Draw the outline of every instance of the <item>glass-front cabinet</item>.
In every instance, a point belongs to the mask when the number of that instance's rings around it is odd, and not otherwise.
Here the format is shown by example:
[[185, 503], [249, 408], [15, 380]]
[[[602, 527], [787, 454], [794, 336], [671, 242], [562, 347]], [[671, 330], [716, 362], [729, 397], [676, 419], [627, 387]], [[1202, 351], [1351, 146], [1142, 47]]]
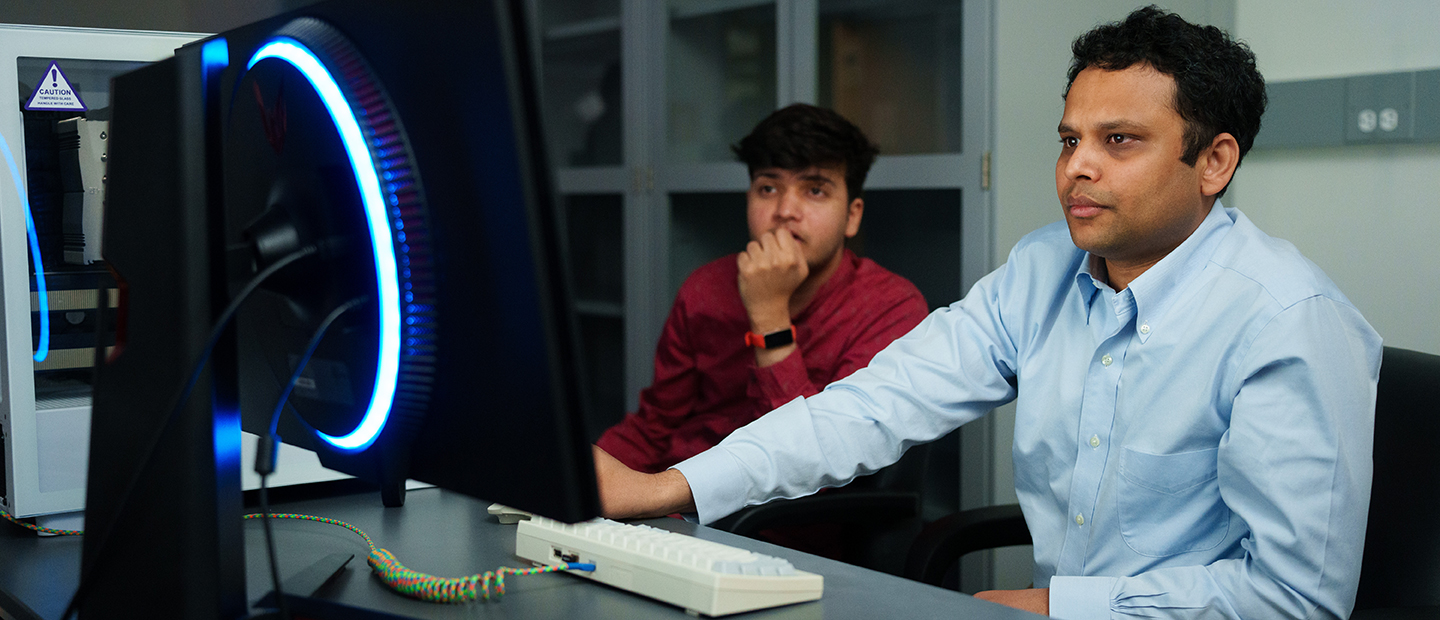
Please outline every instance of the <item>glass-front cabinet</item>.
[[624, 62], [623, 16], [630, 10], [619, 0], [545, 0], [528, 4], [534, 60], [538, 69], [547, 153], [556, 172], [562, 223], [571, 260], [572, 286], [585, 371], [584, 388], [588, 402], [587, 433], [592, 440], [627, 411], [627, 335], [626, 304], [628, 293], [625, 249], [637, 242], [625, 234], [625, 215], [645, 210], [627, 184], [627, 148], [635, 139], [624, 131], [626, 106], [635, 102], [627, 86], [629, 69]]
[[[576, 275], [577, 309], [588, 368], [592, 438], [635, 408], [640, 391], [652, 380], [654, 346], [678, 286], [695, 267], [744, 248], [746, 169], [735, 160], [730, 148], [771, 111], [795, 101], [831, 107], [860, 126], [882, 151], [865, 185], [866, 210], [860, 233], [849, 247], [917, 284], [933, 309], [952, 303], [991, 267], [988, 143], [991, 2], [951, 0], [609, 0], [532, 0], [530, 7], [551, 161], [555, 164]], [[957, 447], [981, 442], [988, 429], [980, 427], [938, 449], [936, 468], [958, 471]], [[942, 504], [957, 504], [955, 483]]]
[[724, 162], [733, 160], [729, 146], [777, 107], [777, 3], [727, 0], [673, 0], [667, 5], [665, 49], [665, 156], [667, 160], [689, 162]]
[[564, 0], [539, 3], [537, 16], [540, 64], [543, 69], [541, 83], [549, 152], [555, 163], [565, 167], [622, 166], [624, 138], [621, 131], [622, 83], [620, 9], [620, 0], [584, 1]]
[[911, 0], [904, 3], [845, 0], [819, 0], [818, 9], [817, 104], [834, 109], [863, 128], [887, 155], [964, 152], [964, 38], [962, 3], [952, 0]]

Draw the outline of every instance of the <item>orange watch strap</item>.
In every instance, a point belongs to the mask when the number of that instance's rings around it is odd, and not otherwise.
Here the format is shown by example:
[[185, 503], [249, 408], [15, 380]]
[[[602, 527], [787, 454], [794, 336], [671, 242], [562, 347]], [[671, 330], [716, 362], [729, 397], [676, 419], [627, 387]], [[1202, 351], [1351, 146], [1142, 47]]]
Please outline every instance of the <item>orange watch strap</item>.
[[745, 335], [745, 346], [764, 349], [776, 348], [796, 342], [796, 331], [793, 325], [785, 329], [763, 335], [747, 331]]

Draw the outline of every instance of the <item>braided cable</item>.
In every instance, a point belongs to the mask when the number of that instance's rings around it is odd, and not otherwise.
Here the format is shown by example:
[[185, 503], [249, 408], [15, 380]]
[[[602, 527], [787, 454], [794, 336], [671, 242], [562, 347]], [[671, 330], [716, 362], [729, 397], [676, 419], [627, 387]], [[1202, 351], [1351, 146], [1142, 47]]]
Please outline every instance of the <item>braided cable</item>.
[[[521, 569], [504, 567], [478, 574], [457, 578], [446, 578], [429, 575], [404, 566], [387, 550], [377, 547], [369, 536], [357, 527], [339, 520], [292, 513], [272, 514], [270, 519], [292, 519], [305, 520], [339, 526], [348, 529], [363, 538], [370, 550], [367, 562], [378, 578], [390, 589], [404, 596], [428, 602], [453, 604], [480, 601], [499, 600], [505, 593], [505, 579], [507, 575], [526, 576], [568, 570], [594, 570], [594, 564], [570, 563], [562, 565], [550, 565]], [[244, 519], [259, 519], [262, 514], [245, 514]]]
[[[478, 574], [457, 578], [445, 578], [429, 575], [404, 566], [387, 550], [377, 547], [371, 537], [354, 525], [335, 519], [292, 513], [269, 514], [271, 519], [289, 519], [310, 521], [343, 527], [362, 538], [370, 550], [367, 563], [385, 585], [399, 594], [422, 601], [453, 604], [481, 601], [499, 600], [506, 592], [505, 579], [507, 575], [524, 576], [571, 570], [594, 571], [594, 564], [576, 563], [541, 566], [523, 569], [504, 567]], [[66, 536], [83, 535], [83, 531], [50, 529], [33, 525], [15, 518], [4, 511], [0, 511], [0, 517], [38, 533]], [[260, 519], [260, 512], [242, 516], [246, 520]]]
[[63, 536], [76, 536], [83, 535], [83, 531], [77, 530], [52, 529], [38, 526], [22, 521], [16, 518], [4, 511], [0, 509], [0, 517], [22, 527], [29, 529], [38, 533], [45, 534]]

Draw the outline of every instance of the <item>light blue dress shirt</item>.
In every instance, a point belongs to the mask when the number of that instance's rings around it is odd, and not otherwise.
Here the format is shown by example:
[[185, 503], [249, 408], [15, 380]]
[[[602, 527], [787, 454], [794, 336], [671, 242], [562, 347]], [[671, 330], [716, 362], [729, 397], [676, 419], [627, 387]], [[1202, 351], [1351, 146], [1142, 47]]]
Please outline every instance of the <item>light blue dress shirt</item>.
[[728, 436], [720, 445], [677, 466], [690, 482], [701, 522], [710, 522], [749, 504], [809, 494], [892, 464], [910, 446], [933, 440], [1013, 399], [1018, 400], [1013, 453], [1017, 494], [1034, 541], [1035, 587], [1050, 587], [1050, 613], [1059, 618], [1153, 617], [1345, 618], [1353, 606], [1360, 568], [1370, 488], [1374, 403], [1382, 340], [1328, 278], [1289, 243], [1266, 236], [1239, 211], [1217, 205], [1184, 243], [1118, 293], [1091, 275], [1091, 256], [1073, 245], [1063, 221], [1022, 238], [1005, 265], [980, 280], [964, 299], [936, 312], [861, 370], [808, 399], [797, 399]]

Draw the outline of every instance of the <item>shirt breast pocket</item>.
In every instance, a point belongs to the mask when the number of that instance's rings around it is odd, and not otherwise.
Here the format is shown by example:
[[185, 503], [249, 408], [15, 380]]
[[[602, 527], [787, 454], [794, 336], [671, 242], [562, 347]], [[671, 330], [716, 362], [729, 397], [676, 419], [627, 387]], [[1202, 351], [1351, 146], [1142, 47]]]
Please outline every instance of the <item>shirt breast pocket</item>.
[[1218, 448], [1158, 456], [1125, 447], [1121, 455], [1118, 509], [1121, 534], [1127, 545], [1141, 555], [1159, 557], [1213, 548], [1224, 540], [1229, 524], [1230, 512], [1221, 499], [1217, 476]]

